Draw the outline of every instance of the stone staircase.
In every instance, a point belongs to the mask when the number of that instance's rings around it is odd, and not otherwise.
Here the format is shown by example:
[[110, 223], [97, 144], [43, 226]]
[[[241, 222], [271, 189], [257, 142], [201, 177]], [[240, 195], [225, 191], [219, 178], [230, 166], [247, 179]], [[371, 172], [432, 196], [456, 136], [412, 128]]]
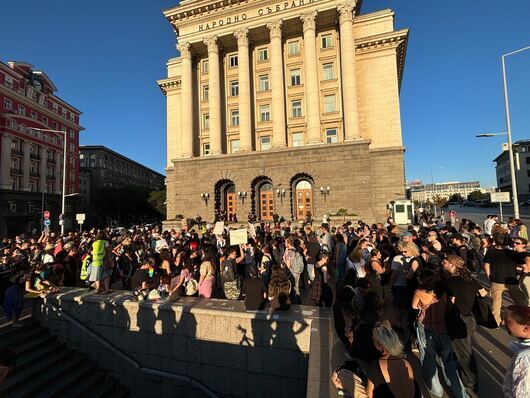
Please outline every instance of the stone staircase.
[[45, 328], [41, 327], [38, 321], [29, 318], [23, 321], [23, 326], [16, 328], [6, 325], [0, 327], [0, 348], [9, 347], [16, 351], [16, 372], [0, 384], [0, 397], [19, 398], [27, 397], [38, 398], [87, 397], [96, 398], [111, 397], [115, 398], [129, 397], [128, 391], [113, 380], [107, 377], [104, 372], [98, 369], [96, 364], [87, 359], [84, 355], [67, 347], [65, 343], [60, 341]]

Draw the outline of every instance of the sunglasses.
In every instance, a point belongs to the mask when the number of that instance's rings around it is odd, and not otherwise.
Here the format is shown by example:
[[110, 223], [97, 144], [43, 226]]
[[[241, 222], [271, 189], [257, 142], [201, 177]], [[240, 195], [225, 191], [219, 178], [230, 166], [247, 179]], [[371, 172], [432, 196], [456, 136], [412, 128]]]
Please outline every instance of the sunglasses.
[[523, 245], [523, 242], [514, 242], [515, 245]]

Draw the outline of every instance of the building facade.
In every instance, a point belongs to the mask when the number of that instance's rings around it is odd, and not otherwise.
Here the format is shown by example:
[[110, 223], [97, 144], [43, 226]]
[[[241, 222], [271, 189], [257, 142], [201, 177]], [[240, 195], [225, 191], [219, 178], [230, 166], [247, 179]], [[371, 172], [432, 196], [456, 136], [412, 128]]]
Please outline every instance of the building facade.
[[466, 199], [470, 193], [477, 190], [485, 193], [486, 191], [480, 187], [480, 183], [476, 180], [471, 182], [448, 182], [429, 184], [417, 186], [411, 186], [410, 190], [411, 194], [411, 199], [418, 202], [423, 203], [429, 202], [434, 203], [434, 199], [437, 198], [449, 199], [453, 195], [457, 194]]
[[[108, 225], [107, 215], [97, 213], [93, 206], [92, 200], [102, 188], [120, 188], [128, 186], [132, 186], [143, 187], [153, 191], [159, 190], [163, 188], [165, 183], [165, 177], [161, 174], [104, 146], [98, 145], [80, 145], [80, 185], [81, 203], [87, 214], [87, 225], [97, 225], [101, 226]], [[114, 219], [118, 215], [113, 215]]]
[[[78, 162], [79, 132], [84, 129], [78, 124], [81, 112], [56, 95], [57, 88], [45, 73], [34, 69], [32, 65], [20, 62], [0, 63], [0, 234], [14, 234], [30, 232], [41, 227], [43, 207], [51, 213], [51, 228], [57, 228], [61, 209], [64, 145], [66, 145], [66, 195], [78, 193]], [[65, 221], [67, 229], [71, 226], [78, 200], [69, 197], [66, 203]], [[32, 129], [53, 130], [57, 131], [44, 131]]]
[[[524, 201], [530, 198], [530, 140], [522, 140], [513, 143], [514, 160], [515, 166], [515, 171], [519, 201]], [[512, 186], [509, 158], [508, 144], [503, 144], [502, 149], [502, 153], [494, 159], [496, 166], [497, 187], [502, 191], [511, 192]]]
[[408, 29], [394, 30], [394, 13], [390, 10], [360, 15], [361, 2], [332, 0], [256, 1], [221, 0], [188, 1], [163, 12], [176, 31], [180, 56], [167, 61], [168, 78], [157, 82], [167, 98], [167, 205], [168, 221], [180, 215], [212, 218], [217, 209], [238, 214], [240, 219], [253, 212], [261, 220], [270, 220], [274, 212], [288, 219], [305, 219], [308, 215], [318, 218], [342, 208], [368, 219], [385, 217], [387, 202], [405, 195], [404, 170], [399, 98], [408, 34]]

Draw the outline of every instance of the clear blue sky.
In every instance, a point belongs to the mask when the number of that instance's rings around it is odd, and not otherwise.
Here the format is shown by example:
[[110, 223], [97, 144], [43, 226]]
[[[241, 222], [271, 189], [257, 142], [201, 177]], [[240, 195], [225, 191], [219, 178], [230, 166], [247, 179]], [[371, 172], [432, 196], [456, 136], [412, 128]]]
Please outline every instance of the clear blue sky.
[[[162, 173], [165, 163], [165, 98], [154, 81], [166, 76], [165, 62], [168, 58], [176, 56], [174, 32], [162, 14], [162, 10], [178, 4], [172, 0], [116, 0], [110, 1], [26, 0], [23, 14], [18, 2], [3, 2], [0, 42], [0, 59], [25, 61], [46, 72], [59, 89], [57, 94], [84, 112], [80, 123], [86, 128], [81, 137], [81, 144], [103, 144]], [[530, 0], [492, 1], [448, 0], [441, 2], [418, 0], [363, 0], [363, 13], [389, 8], [395, 9], [395, 28], [411, 27], [401, 95], [402, 128], [406, 151], [406, 179], [420, 178], [427, 182], [431, 181], [431, 169], [435, 181], [479, 180], [486, 186], [495, 185], [495, 173], [491, 162], [499, 152], [503, 138], [477, 139], [474, 133], [505, 131], [500, 54], [530, 45]], [[514, 140], [530, 138], [530, 51], [508, 58], [508, 78]]]

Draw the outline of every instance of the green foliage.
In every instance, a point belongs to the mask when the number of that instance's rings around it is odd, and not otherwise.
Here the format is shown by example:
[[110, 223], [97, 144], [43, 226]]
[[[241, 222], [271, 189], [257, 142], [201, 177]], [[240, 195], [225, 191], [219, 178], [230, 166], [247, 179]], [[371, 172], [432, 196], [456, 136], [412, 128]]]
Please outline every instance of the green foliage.
[[158, 191], [154, 191], [149, 193], [148, 202], [152, 208], [165, 218], [166, 216], [166, 190], [165, 188], [163, 189]]
[[433, 199], [434, 205], [440, 208], [445, 206], [447, 202], [447, 199], [438, 195], [437, 195], [433, 197]]
[[476, 201], [489, 199], [489, 195], [478, 190], [474, 191], [472, 191], [469, 195], [468, 193], [467, 199], [470, 201]]
[[457, 202], [461, 203], [464, 199], [461, 194], [455, 193], [450, 196], [448, 200], [450, 202]]
[[[93, 205], [98, 212], [100, 216], [108, 217], [118, 220], [119, 223], [140, 222], [150, 219], [157, 218], [159, 219], [163, 217], [165, 212], [161, 212], [159, 206], [155, 206], [149, 201], [151, 192], [148, 188], [129, 185], [115, 187], [104, 187], [96, 191], [93, 197]], [[163, 195], [164, 199], [162, 203], [165, 201], [165, 190]], [[159, 196], [155, 195], [156, 199]]]

